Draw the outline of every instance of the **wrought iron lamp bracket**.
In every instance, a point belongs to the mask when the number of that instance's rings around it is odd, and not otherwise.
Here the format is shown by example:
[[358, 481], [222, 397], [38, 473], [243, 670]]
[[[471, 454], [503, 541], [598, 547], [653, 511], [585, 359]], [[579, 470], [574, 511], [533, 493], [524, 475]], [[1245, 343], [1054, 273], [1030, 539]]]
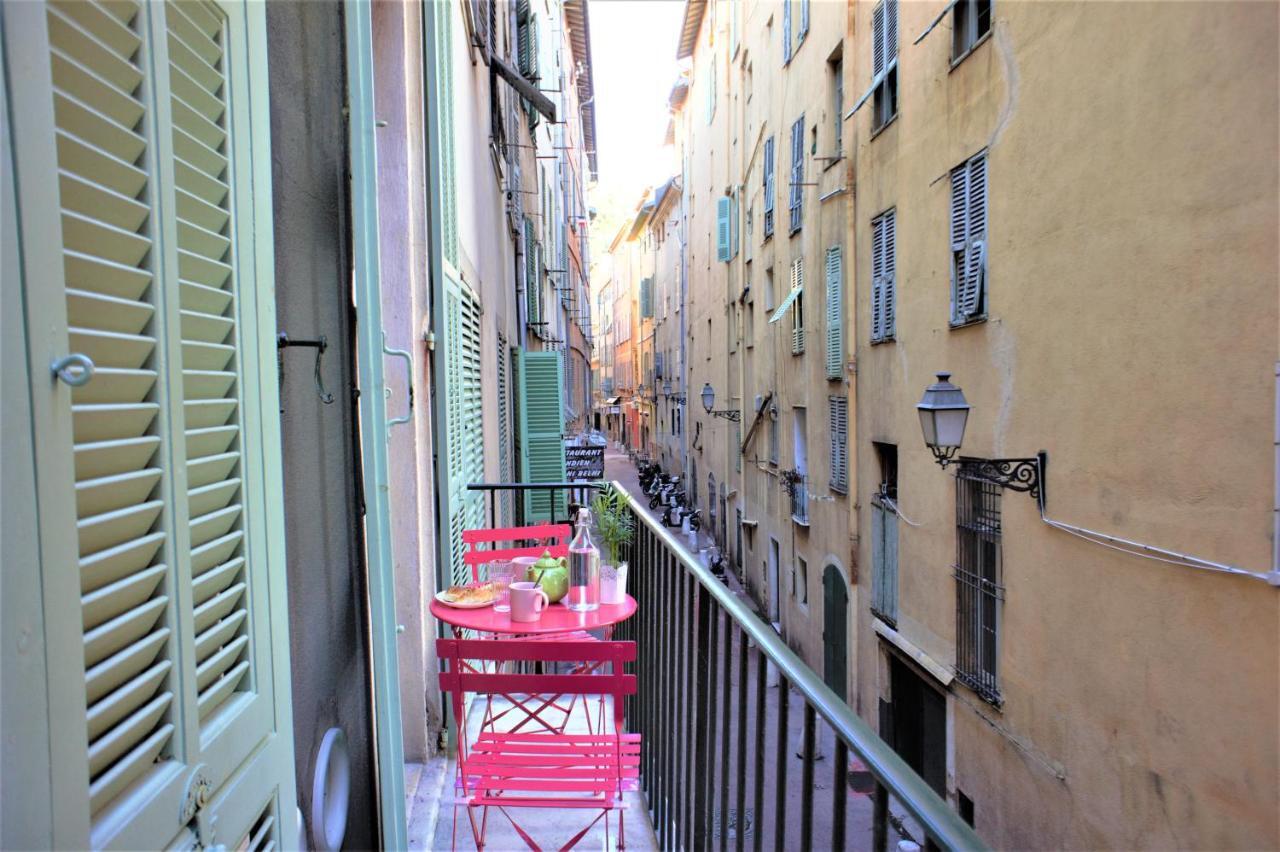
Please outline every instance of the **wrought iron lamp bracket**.
[[1029, 493], [1037, 502], [1042, 512], [1045, 505], [1045, 473], [1047, 466], [1047, 452], [1041, 451], [1034, 458], [990, 459], [962, 456], [957, 460], [964, 470], [966, 477], [984, 480], [1015, 491]]
[[722, 418], [734, 422], [741, 422], [741, 412], [735, 409], [733, 410], [714, 410], [706, 412], [714, 417]]

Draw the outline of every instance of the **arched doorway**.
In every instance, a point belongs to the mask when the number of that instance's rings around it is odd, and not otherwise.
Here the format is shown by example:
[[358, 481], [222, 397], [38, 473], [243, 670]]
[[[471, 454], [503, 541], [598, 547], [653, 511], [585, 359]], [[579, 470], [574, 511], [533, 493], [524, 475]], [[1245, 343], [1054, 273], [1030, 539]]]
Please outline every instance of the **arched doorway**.
[[847, 635], [848, 588], [842, 572], [833, 563], [826, 563], [823, 576], [823, 676], [825, 684], [847, 702]]

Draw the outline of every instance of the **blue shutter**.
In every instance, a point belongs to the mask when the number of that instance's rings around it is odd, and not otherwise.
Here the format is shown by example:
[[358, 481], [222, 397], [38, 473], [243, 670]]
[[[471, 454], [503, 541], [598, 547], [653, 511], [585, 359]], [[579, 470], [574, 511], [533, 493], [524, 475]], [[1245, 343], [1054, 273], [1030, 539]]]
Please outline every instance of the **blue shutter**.
[[791, 0], [783, 0], [783, 27], [782, 34], [783, 44], [784, 64], [790, 63], [792, 52], [791, 39], [792, 35], [791, 18]]
[[810, 0], [799, 0], [801, 6], [800, 11], [800, 22], [797, 43], [804, 40], [809, 28]]
[[764, 183], [763, 237], [767, 239], [773, 235], [774, 226], [774, 138], [771, 136], [765, 140], [763, 177]]
[[792, 126], [791, 136], [792, 162], [790, 196], [790, 229], [793, 233], [801, 228], [802, 221], [803, 185], [804, 177], [804, 154], [803, 147], [804, 125], [804, 118], [802, 115]]
[[726, 262], [730, 260], [730, 217], [732, 205], [732, 199], [727, 196], [721, 196], [717, 201], [717, 261]]

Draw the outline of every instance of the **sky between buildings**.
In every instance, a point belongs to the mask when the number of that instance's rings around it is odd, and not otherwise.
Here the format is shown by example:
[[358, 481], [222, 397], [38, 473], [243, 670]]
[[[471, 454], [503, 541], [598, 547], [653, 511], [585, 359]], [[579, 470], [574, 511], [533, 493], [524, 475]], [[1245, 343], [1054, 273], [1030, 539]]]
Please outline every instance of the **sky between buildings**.
[[634, 208], [645, 187], [659, 185], [673, 174], [676, 166], [663, 142], [668, 121], [667, 98], [681, 68], [676, 56], [684, 0], [590, 0], [593, 73], [595, 85], [599, 182], [588, 201], [598, 212], [592, 238], [594, 259], [598, 259], [621, 223]]

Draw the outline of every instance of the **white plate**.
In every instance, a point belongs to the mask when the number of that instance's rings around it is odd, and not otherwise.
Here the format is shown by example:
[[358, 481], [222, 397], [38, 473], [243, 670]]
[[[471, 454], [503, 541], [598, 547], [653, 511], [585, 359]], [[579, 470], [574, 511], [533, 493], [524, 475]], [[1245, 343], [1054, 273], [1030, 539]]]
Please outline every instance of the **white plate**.
[[447, 596], [447, 591], [440, 591], [435, 595], [435, 599], [443, 604], [454, 608], [465, 609], [476, 609], [490, 606], [496, 601], [496, 597], [492, 599], [482, 602], [457, 602], [450, 600]]

